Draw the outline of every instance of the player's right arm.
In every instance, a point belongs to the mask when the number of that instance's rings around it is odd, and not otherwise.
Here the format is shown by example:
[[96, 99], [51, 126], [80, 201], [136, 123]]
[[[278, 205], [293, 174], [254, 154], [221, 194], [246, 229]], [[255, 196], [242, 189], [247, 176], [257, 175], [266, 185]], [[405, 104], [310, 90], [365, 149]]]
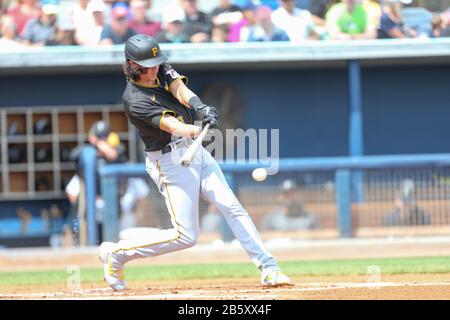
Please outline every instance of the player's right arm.
[[128, 109], [129, 117], [130, 117], [146, 124], [151, 127], [159, 129], [173, 135], [180, 137], [187, 137], [192, 138], [198, 136], [201, 131], [201, 128], [197, 126], [183, 123], [173, 116], [176, 115], [174, 111], [157, 104], [150, 104], [151, 99], [147, 97], [141, 97], [141, 99], [136, 100], [132, 106], [129, 106], [126, 100], [124, 100], [126, 109]]
[[193, 138], [197, 137], [201, 133], [201, 128], [197, 126], [183, 123], [171, 115], [170, 114], [166, 114], [161, 117], [160, 124], [160, 129], [166, 131], [172, 135], [180, 137]]

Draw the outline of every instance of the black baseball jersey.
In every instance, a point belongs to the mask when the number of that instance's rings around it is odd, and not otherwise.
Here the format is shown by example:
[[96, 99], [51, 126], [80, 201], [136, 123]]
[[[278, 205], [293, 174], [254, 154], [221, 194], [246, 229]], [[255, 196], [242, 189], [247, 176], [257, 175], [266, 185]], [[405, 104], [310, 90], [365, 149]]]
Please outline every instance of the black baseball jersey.
[[160, 66], [157, 77], [157, 84], [153, 86], [142, 86], [129, 81], [122, 96], [125, 112], [129, 120], [137, 129], [145, 145], [145, 151], [153, 151], [160, 150], [166, 145], [171, 142], [172, 137], [169, 133], [160, 129], [160, 124], [162, 117], [166, 114], [170, 114], [182, 122], [189, 124], [194, 124], [194, 112], [180, 103], [169, 91], [169, 85], [175, 81], [180, 80], [187, 84], [187, 78], [178, 74], [169, 64], [166, 63]]

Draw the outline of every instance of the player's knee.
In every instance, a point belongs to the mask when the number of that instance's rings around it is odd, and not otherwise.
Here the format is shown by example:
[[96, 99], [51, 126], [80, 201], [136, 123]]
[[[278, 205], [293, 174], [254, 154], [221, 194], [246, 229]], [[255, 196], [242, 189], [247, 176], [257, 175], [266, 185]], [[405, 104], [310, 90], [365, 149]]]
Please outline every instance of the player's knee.
[[180, 242], [180, 246], [184, 249], [186, 249], [195, 246], [197, 242], [198, 238], [197, 236], [191, 236], [187, 237], [183, 237]]
[[195, 246], [197, 243], [197, 239], [198, 241], [197, 237], [193, 237], [189, 238], [186, 242], [186, 247], [189, 248]]

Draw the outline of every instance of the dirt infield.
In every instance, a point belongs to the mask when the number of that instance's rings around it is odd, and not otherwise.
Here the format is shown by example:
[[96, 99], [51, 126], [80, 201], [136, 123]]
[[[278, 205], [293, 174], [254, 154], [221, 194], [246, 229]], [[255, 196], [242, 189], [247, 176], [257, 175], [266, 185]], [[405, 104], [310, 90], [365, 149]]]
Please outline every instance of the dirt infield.
[[386, 275], [377, 283], [368, 281], [367, 276], [337, 277], [298, 277], [293, 279], [295, 285], [290, 287], [266, 288], [258, 284], [257, 279], [250, 278], [234, 279], [199, 280], [186, 280], [174, 282], [168, 281], [154, 281], [134, 283], [129, 283], [129, 287], [126, 291], [118, 293], [109, 288], [103, 283], [90, 284], [76, 290], [68, 290], [63, 286], [43, 286], [0, 288], [0, 299], [109, 299], [194, 300], [290, 300], [345, 300], [349, 299], [364, 300], [394, 300], [398, 299], [407, 300], [421, 299], [426, 300], [450, 300], [450, 274], [429, 274], [427, 275]]
[[[235, 299], [239, 300], [308, 299], [320, 300], [325, 299], [385, 299], [389, 300], [402, 299], [413, 300], [417, 299], [450, 300], [450, 274], [440, 273], [436, 274], [415, 274], [393, 275], [381, 274], [378, 279], [369, 275], [349, 276], [313, 276], [293, 278], [295, 285], [291, 287], [271, 288], [262, 287], [257, 278], [209, 279], [205, 280], [149, 281], [127, 282], [128, 289], [122, 293], [115, 293], [104, 282], [83, 284], [74, 290], [69, 290], [66, 285], [0, 286], [0, 299], [141, 299], [164, 300], [170, 299], [197, 300]], [[320, 241], [272, 245], [268, 244], [270, 251], [281, 261], [296, 260], [373, 258], [378, 257], [450, 256], [450, 238], [428, 239], [402, 239], [394, 241], [380, 240]], [[81, 267], [100, 267], [96, 247], [70, 250], [33, 249], [29, 250], [12, 250], [0, 251], [0, 271], [65, 269], [68, 265], [77, 265]], [[202, 261], [214, 263], [229, 262], [248, 262], [248, 258], [241, 248], [231, 245], [221, 248], [212, 248], [208, 246], [200, 246], [180, 252], [153, 258], [131, 261], [131, 265], [185, 264]]]

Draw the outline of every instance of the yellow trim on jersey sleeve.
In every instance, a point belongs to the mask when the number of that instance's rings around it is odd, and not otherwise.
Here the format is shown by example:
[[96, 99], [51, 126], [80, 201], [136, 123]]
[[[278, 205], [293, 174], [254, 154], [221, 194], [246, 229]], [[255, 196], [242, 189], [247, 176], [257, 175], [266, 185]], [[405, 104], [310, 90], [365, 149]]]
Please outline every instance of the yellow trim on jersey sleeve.
[[176, 114], [174, 111], [170, 110], [166, 110], [162, 113], [159, 123], [159, 127], [161, 130], [161, 124], [162, 120], [166, 113], [172, 113], [174, 117]]
[[170, 85], [171, 85], [176, 82], [179, 81], [183, 81], [183, 82], [186, 86], [188, 83], [188, 78], [186, 76], [182, 76], [174, 80], [168, 85], [165, 86], [166, 91], [170, 91]]
[[174, 81], [177, 81], [182, 80], [185, 85], [189, 84], [188, 83], [188, 78], [186, 76], [182, 76], [178, 78]]

